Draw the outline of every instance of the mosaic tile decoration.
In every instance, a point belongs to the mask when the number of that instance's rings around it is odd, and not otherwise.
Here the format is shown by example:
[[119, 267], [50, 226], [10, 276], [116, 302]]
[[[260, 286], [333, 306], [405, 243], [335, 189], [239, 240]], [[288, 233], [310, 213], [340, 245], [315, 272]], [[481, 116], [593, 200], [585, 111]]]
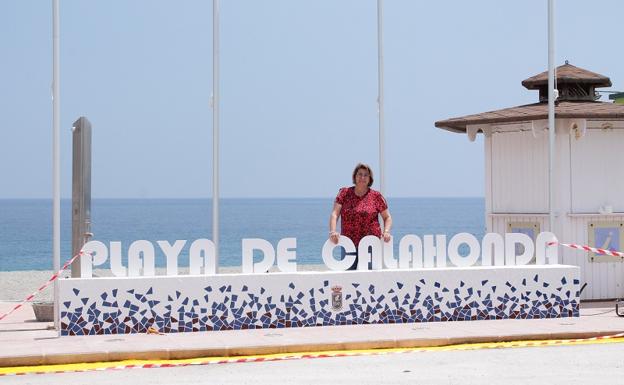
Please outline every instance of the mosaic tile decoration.
[[75, 279], [60, 280], [60, 315], [61, 335], [86, 335], [144, 333], [151, 326], [164, 333], [204, 331], [388, 323], [415, 323], [422, 322], [579, 317], [579, 289], [578, 268], [569, 266], [549, 266], [545, 268], [512, 267], [452, 269], [430, 269], [403, 271], [289, 273], [241, 275]]

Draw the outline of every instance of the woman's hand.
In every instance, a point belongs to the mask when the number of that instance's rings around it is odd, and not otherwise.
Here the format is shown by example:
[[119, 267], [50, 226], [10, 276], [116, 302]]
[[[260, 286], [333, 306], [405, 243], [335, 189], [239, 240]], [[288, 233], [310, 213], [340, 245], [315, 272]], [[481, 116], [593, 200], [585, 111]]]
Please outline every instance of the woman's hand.
[[334, 206], [330, 215], [329, 226], [330, 231], [329, 234], [329, 238], [334, 244], [338, 244], [340, 236], [340, 234], [334, 230], [330, 229], [336, 229], [338, 219], [340, 215], [342, 206], [341, 204], [334, 202]]
[[384, 226], [384, 230], [381, 238], [385, 241], [383, 242], [389, 242], [391, 239], [390, 231], [392, 227], [392, 218], [390, 214], [388, 209], [387, 209], [380, 213], [382, 217]]

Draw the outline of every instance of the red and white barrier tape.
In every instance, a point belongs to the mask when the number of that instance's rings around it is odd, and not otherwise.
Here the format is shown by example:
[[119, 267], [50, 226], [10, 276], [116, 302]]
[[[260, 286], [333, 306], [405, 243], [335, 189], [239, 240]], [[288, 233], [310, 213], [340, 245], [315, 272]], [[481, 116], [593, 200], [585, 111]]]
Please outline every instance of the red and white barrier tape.
[[529, 340], [505, 342], [492, 342], [460, 344], [442, 346], [420, 347], [392, 348], [357, 350], [283, 353], [251, 356], [213, 357], [204, 357], [188, 359], [156, 360], [131, 360], [115, 362], [102, 362], [22, 367], [14, 367], [0, 368], [0, 377], [33, 374], [68, 373], [80, 372], [156, 368], [171, 368], [203, 365], [269, 362], [286, 360], [365, 356], [444, 351], [491, 349], [560, 346], [582, 344], [605, 343], [623, 343], [624, 332], [613, 335], [608, 335], [586, 338], [547, 340]]
[[63, 265], [59, 271], [52, 275], [48, 281], [21, 302], [14, 307], [8, 312], [4, 314], [0, 315], [0, 321], [8, 316], [18, 309], [22, 307], [25, 303], [29, 301], [33, 298], [39, 293], [48, 287], [51, 283], [57, 279], [64, 270], [80, 256], [84, 253], [82, 251], [76, 255], [69, 260]]
[[596, 248], [585, 245], [571, 244], [556, 242], [550, 242], [546, 245], [550, 246], [553, 245], [559, 245], [564, 246], [570, 248], [592, 252], [599, 254], [612, 256], [619, 257], [624, 257], [624, 252], [617, 251], [613, 250], [607, 250], [599, 248]]
[[[70, 259], [63, 265], [59, 271], [52, 275], [48, 281], [18, 304], [7, 313], [0, 315], [0, 321], [2, 320], [11, 314], [33, 298], [39, 293], [48, 287], [51, 283], [57, 279], [64, 270], [80, 256], [84, 253], [82, 251]], [[617, 251], [591, 247], [586, 245], [571, 244], [558, 242], [548, 242], [547, 246], [560, 245], [570, 248], [592, 252], [604, 255], [608, 255], [618, 257], [624, 257], [624, 252]]]

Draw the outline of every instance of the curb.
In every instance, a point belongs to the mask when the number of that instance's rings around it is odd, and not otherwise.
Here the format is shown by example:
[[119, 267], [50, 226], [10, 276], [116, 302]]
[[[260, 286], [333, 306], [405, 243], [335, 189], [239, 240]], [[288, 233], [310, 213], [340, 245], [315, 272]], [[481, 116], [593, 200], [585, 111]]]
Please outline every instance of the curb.
[[595, 338], [607, 338], [614, 335], [624, 333], [624, 330], [618, 331], [608, 331], [582, 332], [550, 333], [506, 335], [491, 335], [427, 339], [418, 338], [414, 339], [403, 339], [343, 342], [336, 343], [290, 344], [235, 347], [179, 349], [159, 349], [124, 351], [79, 352], [69, 353], [46, 354], [0, 357], [0, 367], [36, 366], [104, 362], [112, 362], [130, 360], [172, 360], [217, 357], [231, 357], [277, 354], [313, 352], [412, 348], [426, 348], [468, 344], [514, 342], [513, 341], [575, 340]]

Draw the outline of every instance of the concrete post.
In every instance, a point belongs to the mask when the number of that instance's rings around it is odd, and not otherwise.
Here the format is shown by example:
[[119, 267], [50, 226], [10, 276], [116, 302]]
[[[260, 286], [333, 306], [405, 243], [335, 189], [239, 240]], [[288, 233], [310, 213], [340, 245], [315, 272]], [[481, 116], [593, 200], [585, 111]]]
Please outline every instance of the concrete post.
[[[92, 237], [91, 228], [91, 139], [92, 135], [91, 124], [86, 117], [80, 117], [72, 126], [73, 151], [72, 166], [72, 256], [78, 254], [86, 242]], [[80, 262], [79, 258], [72, 263], [71, 272], [71, 277], [81, 277]]]

